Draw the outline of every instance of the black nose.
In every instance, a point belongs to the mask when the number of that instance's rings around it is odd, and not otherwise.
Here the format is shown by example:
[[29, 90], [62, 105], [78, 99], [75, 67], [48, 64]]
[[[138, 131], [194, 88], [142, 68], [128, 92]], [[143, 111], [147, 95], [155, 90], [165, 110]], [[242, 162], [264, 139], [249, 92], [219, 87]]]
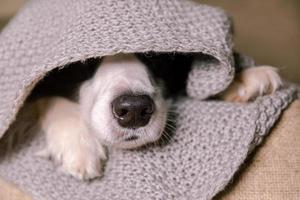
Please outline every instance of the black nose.
[[149, 121], [154, 111], [155, 107], [154, 103], [150, 96], [146, 95], [122, 95], [113, 100], [112, 105], [112, 109], [114, 116], [117, 120], [120, 126], [128, 128], [135, 128], [142, 127], [148, 124]]

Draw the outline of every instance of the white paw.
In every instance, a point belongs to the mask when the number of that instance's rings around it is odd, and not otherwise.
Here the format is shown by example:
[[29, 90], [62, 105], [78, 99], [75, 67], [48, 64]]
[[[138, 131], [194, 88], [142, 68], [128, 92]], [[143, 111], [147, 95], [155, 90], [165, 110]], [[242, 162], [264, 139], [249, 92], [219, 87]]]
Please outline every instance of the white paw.
[[76, 154], [64, 155], [62, 157], [61, 166], [60, 164], [59, 170], [76, 178], [82, 180], [88, 180], [93, 179], [99, 177], [101, 177], [103, 173], [104, 158], [99, 157], [94, 154], [91, 152], [77, 152]]
[[55, 149], [52, 147], [47, 147], [36, 154], [37, 156], [52, 160], [57, 166], [59, 171], [72, 176], [78, 179], [83, 180], [88, 180], [96, 178], [102, 176], [103, 168], [106, 159], [105, 150], [103, 146], [101, 145], [96, 148], [90, 148], [84, 145], [82, 146], [78, 146], [71, 147], [67, 144], [63, 150], [59, 147]]
[[106, 159], [106, 154], [104, 146], [98, 142], [94, 135], [91, 134], [81, 118], [77, 104], [59, 98], [52, 100], [51, 106], [40, 119], [42, 128], [46, 136], [46, 145], [43, 150], [37, 153], [36, 155], [52, 159], [61, 171], [76, 178], [84, 180], [92, 179], [102, 175], [103, 165]]
[[225, 92], [221, 94], [221, 98], [227, 101], [238, 102], [246, 102], [254, 99], [259, 96], [271, 94], [277, 90], [282, 86], [282, 81], [278, 73], [276, 68], [268, 66], [261, 66], [257, 67], [249, 68], [245, 70], [238, 74], [234, 81]]

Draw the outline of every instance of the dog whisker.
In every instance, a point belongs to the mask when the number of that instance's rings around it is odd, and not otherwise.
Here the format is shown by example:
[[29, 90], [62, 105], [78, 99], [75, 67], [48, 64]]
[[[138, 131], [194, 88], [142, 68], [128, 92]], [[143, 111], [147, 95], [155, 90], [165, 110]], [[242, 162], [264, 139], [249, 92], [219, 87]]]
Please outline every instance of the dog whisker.
[[165, 131], [164, 131], [162, 136], [164, 137], [162, 138], [166, 140], [163, 140], [164, 144], [165, 145], [166, 145], [172, 142], [173, 140], [173, 138], [169, 136], [169, 134]]
[[166, 125], [166, 128], [168, 128], [172, 130], [176, 130], [176, 127], [173, 125], [169, 123], [166, 123], [165, 127]]

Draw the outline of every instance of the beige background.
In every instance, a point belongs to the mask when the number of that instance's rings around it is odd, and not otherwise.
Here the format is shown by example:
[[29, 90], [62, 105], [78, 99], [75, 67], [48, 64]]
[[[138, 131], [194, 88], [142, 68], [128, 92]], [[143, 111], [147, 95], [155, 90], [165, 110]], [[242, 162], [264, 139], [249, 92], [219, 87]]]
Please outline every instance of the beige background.
[[[218, 0], [196, 0], [194, 1], [205, 3], [222, 7], [230, 13], [233, 17], [235, 22], [236, 40], [236, 47], [238, 50], [254, 57], [259, 64], [266, 64], [275, 66], [279, 68], [286, 79], [300, 83], [300, 0], [254, 0], [240, 1]], [[8, 20], [24, 2], [24, 0], [0, 0], [0, 29], [6, 24]]]
[[285, 78], [300, 83], [300, 0], [254, 0], [240, 1], [218, 0], [197, 0], [197, 2], [204, 2], [212, 5], [216, 5], [222, 7], [232, 15], [235, 23], [236, 43], [236, 47], [238, 50], [254, 57], [259, 64], [267, 64], [275, 66], [279, 68]]

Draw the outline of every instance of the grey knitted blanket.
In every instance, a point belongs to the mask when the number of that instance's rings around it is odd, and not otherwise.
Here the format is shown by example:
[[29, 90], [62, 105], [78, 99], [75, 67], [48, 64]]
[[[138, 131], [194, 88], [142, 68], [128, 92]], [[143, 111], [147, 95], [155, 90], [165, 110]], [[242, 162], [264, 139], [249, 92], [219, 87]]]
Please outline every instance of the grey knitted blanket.
[[[12, 181], [39, 200], [89, 200], [176, 199], [211, 199], [226, 186], [252, 149], [259, 144], [262, 139], [270, 130], [282, 112], [296, 96], [296, 88], [289, 85], [272, 95], [259, 98], [254, 102], [246, 104], [239, 104], [210, 100], [202, 101], [224, 90], [232, 81], [234, 74], [234, 66], [245, 67], [255, 63], [243, 56], [238, 59], [233, 59], [231, 23], [228, 17], [222, 10], [203, 5], [187, 0], [87, 0], [32, 0], [27, 3], [1, 33], [0, 38], [0, 137], [6, 133], [0, 148], [0, 176]], [[111, 150], [103, 178], [89, 182], [78, 181], [57, 172], [51, 162], [33, 156], [44, 144], [43, 134], [31, 134], [39, 130], [33, 126], [21, 133], [23, 140], [4, 157], [3, 152], [8, 150], [4, 144], [15, 129], [27, 119], [23, 117], [15, 118], [26, 98], [39, 80], [48, 72], [76, 61], [84, 61], [89, 58], [98, 57], [120, 53], [143, 52], [166, 52], [200, 53], [207, 55], [209, 59], [196, 58], [187, 81], [187, 96], [175, 102], [174, 106], [178, 114], [172, 139], [166, 144], [146, 147], [134, 150]]]

